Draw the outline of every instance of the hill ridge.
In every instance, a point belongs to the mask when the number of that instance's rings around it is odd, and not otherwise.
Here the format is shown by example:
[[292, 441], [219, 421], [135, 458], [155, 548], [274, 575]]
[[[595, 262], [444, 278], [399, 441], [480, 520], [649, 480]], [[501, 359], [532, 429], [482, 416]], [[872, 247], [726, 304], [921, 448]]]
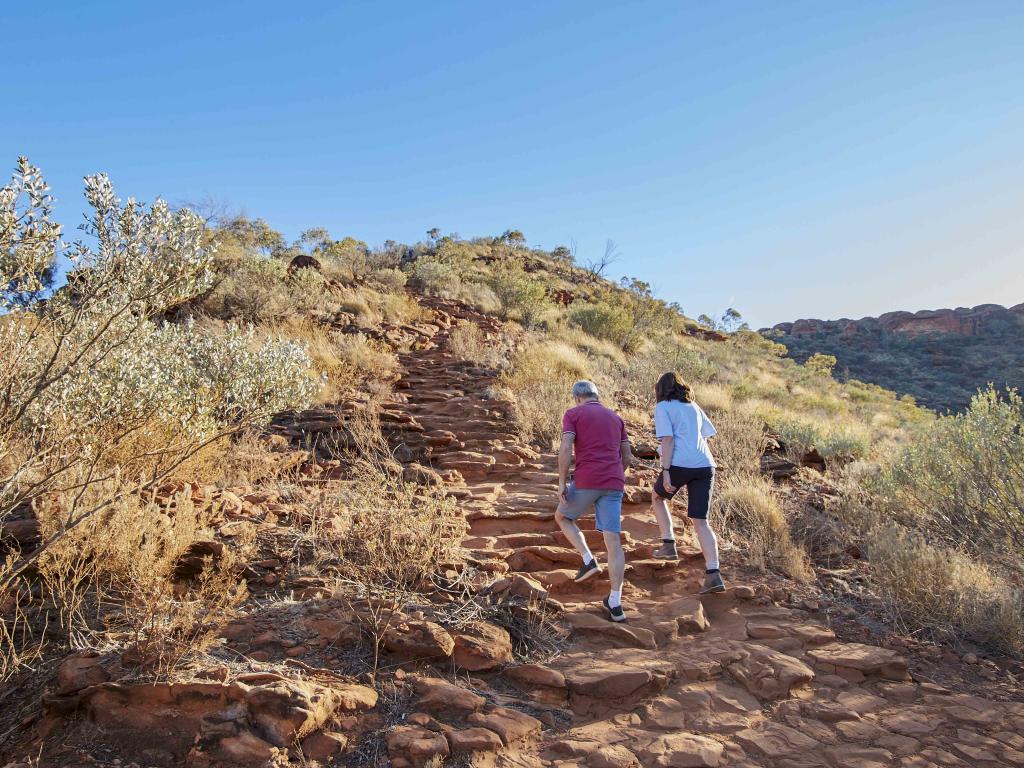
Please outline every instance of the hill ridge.
[[800, 362], [817, 353], [836, 356], [838, 375], [877, 384], [905, 395], [909, 394], [924, 405], [939, 410], [957, 411], [966, 406], [976, 391], [991, 382], [999, 388], [1024, 386], [1024, 303], [1006, 307], [996, 304], [983, 304], [968, 308], [886, 312], [876, 317], [856, 319], [842, 318], [834, 320], [800, 319], [761, 329], [761, 333], [784, 344], [793, 358]]

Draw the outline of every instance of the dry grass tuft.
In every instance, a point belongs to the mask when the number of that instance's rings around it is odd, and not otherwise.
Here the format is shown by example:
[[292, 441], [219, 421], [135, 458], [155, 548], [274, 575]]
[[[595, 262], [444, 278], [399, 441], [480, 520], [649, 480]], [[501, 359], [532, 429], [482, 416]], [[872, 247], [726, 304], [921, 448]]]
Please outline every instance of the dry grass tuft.
[[545, 343], [530, 342], [516, 353], [511, 370], [502, 375], [499, 384], [499, 393], [513, 400], [517, 424], [523, 436], [542, 445], [551, 446], [560, 434], [562, 414], [572, 405], [570, 391], [574, 381], [587, 377], [589, 366], [587, 358], [576, 349], [564, 343], [554, 342]]
[[[177, 583], [175, 576], [181, 559], [197, 541], [213, 541], [209, 527], [210, 512], [196, 507], [186, 491], [161, 504], [127, 496], [77, 527], [49, 547], [37, 563], [45, 601], [57, 619], [68, 641], [101, 629], [109, 639], [117, 638], [126, 648], [126, 655], [156, 679], [164, 679], [208, 649], [244, 599], [247, 591], [241, 579], [242, 557], [252, 540], [235, 542], [235, 550], [215, 545], [216, 559], [208, 557], [198, 575], [189, 583]], [[45, 537], [61, 531], [61, 503], [41, 507], [39, 517]]]
[[751, 560], [762, 567], [775, 567], [793, 579], [800, 581], [809, 581], [813, 575], [806, 553], [792, 539], [787, 521], [778, 495], [770, 481], [759, 476], [746, 476], [732, 479], [717, 493], [717, 505], [723, 517], [723, 528], [728, 534], [741, 540], [745, 544]]
[[319, 514], [311, 514], [309, 522], [317, 572], [332, 576], [352, 606], [353, 614], [372, 638], [376, 659], [385, 633], [401, 615], [402, 608], [415, 601], [417, 592], [430, 589], [437, 575], [462, 563], [461, 541], [467, 524], [454, 499], [439, 488], [419, 486], [404, 481], [401, 469], [391, 458], [373, 413], [365, 412], [347, 425], [355, 443], [351, 456], [351, 479], [322, 501]]
[[750, 414], [738, 411], [721, 413], [711, 418], [718, 433], [710, 441], [712, 451], [723, 472], [728, 475], [756, 475], [759, 471], [761, 457], [765, 450], [766, 440], [762, 422]]
[[1009, 654], [1020, 655], [1024, 652], [1024, 594], [981, 563], [959, 552], [930, 545], [918, 535], [893, 525], [878, 530], [868, 539], [872, 581], [886, 604], [896, 626], [906, 631], [925, 630], [940, 639], [957, 642], [967, 640], [987, 645]]
[[488, 368], [503, 370], [509, 366], [512, 346], [510, 337], [504, 334], [488, 336], [478, 325], [468, 322], [464, 322], [457, 325], [450, 333], [449, 344], [452, 352], [461, 358]]

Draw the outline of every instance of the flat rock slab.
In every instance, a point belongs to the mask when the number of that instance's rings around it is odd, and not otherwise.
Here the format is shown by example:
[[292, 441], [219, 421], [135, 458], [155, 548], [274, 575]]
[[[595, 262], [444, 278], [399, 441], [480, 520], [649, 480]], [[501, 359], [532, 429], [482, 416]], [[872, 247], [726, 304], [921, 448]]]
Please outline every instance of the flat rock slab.
[[505, 746], [540, 734], [542, 725], [539, 720], [517, 710], [503, 707], [496, 707], [488, 713], [473, 713], [465, 720], [472, 725], [487, 729], [496, 732]]
[[571, 691], [577, 694], [604, 699], [614, 699], [632, 695], [651, 683], [654, 675], [648, 670], [614, 663], [595, 663], [594, 665], [566, 671], [565, 675]]
[[893, 680], [903, 680], [907, 678], [907, 662], [903, 656], [890, 649], [856, 643], [837, 643], [808, 651], [808, 656], [818, 664], [838, 670], [854, 670], [866, 676], [873, 675]]
[[775, 759], [806, 752], [820, 748], [821, 743], [793, 728], [775, 723], [768, 723], [761, 727], [748, 729], [735, 734], [733, 738], [750, 754]]
[[654, 633], [647, 629], [629, 626], [623, 623], [615, 623], [589, 612], [580, 612], [566, 615], [566, 620], [577, 633], [589, 635], [598, 635], [620, 647], [630, 647], [652, 649], [657, 647]]
[[646, 747], [641, 756], [643, 765], [658, 768], [716, 768], [721, 762], [723, 748], [722, 744], [710, 738], [688, 733], [678, 733], [659, 737]]

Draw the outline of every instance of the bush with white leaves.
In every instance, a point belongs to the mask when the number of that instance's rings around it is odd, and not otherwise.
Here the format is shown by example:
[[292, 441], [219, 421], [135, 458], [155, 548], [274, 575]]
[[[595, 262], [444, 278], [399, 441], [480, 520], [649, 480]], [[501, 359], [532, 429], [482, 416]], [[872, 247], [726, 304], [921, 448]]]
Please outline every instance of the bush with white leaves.
[[[191, 323], [169, 323], [170, 311], [206, 292], [213, 285], [212, 252], [202, 218], [187, 209], [174, 211], [160, 199], [148, 207], [130, 199], [122, 204], [105, 174], [85, 178], [85, 196], [93, 211], [81, 229], [93, 242], [61, 243], [61, 228], [51, 220], [53, 202], [39, 170], [21, 158], [10, 183], [0, 189], [0, 358], [6, 362], [0, 369], [0, 522], [16, 509], [41, 504], [60, 504], [62, 526], [16, 568], [0, 569], [0, 589], [11, 588], [30, 563], [76, 526], [128, 495], [167, 479], [184, 461], [228, 433], [269, 420], [276, 411], [306, 404], [317, 388], [305, 349], [291, 341], [257, 338], [251, 328], [229, 324], [223, 332], [205, 333]], [[60, 256], [70, 264], [67, 284], [48, 296], [47, 283]], [[101, 487], [116, 490], [99, 494], [84, 490]]]

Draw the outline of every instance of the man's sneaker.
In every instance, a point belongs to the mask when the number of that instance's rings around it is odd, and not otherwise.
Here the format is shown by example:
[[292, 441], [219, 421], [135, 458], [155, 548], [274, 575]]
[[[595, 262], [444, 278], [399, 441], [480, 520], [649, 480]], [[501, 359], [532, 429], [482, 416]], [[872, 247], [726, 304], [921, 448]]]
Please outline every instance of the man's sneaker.
[[675, 542], [667, 542], [652, 551], [651, 557], [656, 559], [673, 560], [679, 560]]
[[601, 568], [595, 559], [591, 559], [590, 562], [582, 566], [579, 570], [574, 579], [575, 583], [581, 583], [601, 573]]
[[703, 586], [700, 590], [699, 594], [713, 593], [717, 593], [725, 591], [725, 585], [720, 573], [717, 571], [706, 574]]
[[607, 596], [603, 601], [603, 605], [608, 612], [610, 620], [614, 622], [624, 622], [626, 619], [624, 612], [621, 606], [611, 607]]

